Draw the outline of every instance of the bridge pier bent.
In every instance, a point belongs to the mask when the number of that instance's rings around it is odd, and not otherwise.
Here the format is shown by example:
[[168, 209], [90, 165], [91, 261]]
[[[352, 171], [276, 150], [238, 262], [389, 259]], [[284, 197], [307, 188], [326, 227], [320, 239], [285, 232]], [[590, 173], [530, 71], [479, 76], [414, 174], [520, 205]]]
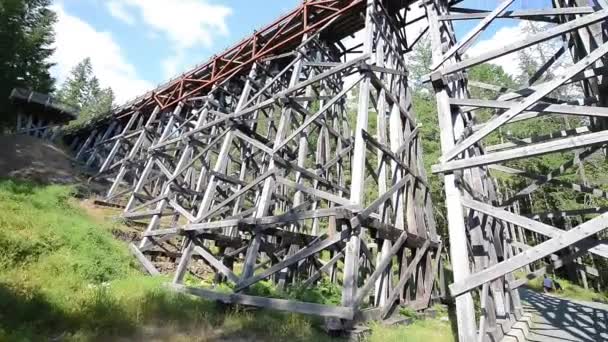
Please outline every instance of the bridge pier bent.
[[[311, 0], [204, 64], [115, 110], [114, 115], [67, 137], [79, 160], [96, 171], [95, 179], [109, 183], [106, 200], [124, 207], [124, 218], [145, 224], [141, 240], [130, 247], [150, 274], [171, 273], [173, 289], [219, 301], [324, 316], [349, 324], [357, 319], [386, 319], [399, 305], [418, 310], [427, 308], [433, 299], [445, 297], [438, 277], [444, 243], [438, 234], [424, 165], [419, 123], [413, 110], [407, 59], [420, 40], [430, 38], [433, 62], [423, 79], [436, 99], [442, 154], [431, 170], [443, 177], [453, 282], [448, 289], [455, 301], [460, 341], [500, 341], [523, 312], [517, 289], [529, 279], [568, 264], [592, 278], [598, 271], [581, 261], [581, 256], [608, 257], [608, 247], [597, 235], [608, 227], [607, 208], [585, 208], [554, 213], [534, 212], [529, 200], [546, 186], [558, 186], [578, 194], [607, 199], [606, 192], [577, 172], [577, 180], [559, 178], [571, 169], [584, 170], [584, 164], [602, 154], [608, 141], [605, 70], [607, 10], [605, 0], [587, 2], [564, 0], [549, 2], [551, 9], [511, 10], [514, 0], [506, 0], [487, 10], [459, 7], [461, 1]], [[468, 80], [471, 68], [550, 41], [560, 41], [560, 48], [535, 71], [523, 90]], [[505, 20], [548, 23], [544, 30], [521, 38], [511, 44], [472, 55], [465, 54], [486, 29]], [[265, 282], [270, 282], [287, 292], [328, 283], [342, 291], [340, 304], [309, 303], [299, 299], [266, 298], [256, 291]], [[568, 156], [567, 161], [546, 173], [519, 169], [516, 160], [541, 158], [553, 152]], [[531, 132], [526, 136], [506, 136], [501, 129], [545, 119], [556, 132]], [[478, 23], [461, 37], [456, 37], [455, 26], [473, 19]], [[158, 262], [168, 260], [174, 267], [158, 269]], [[562, 89], [578, 85], [574, 95]], [[525, 278], [516, 278], [515, 272], [525, 272]], [[199, 279], [212, 279], [208, 287]], [[572, 117], [579, 126], [570, 127]], [[412, 28], [422, 24], [420, 33]]]

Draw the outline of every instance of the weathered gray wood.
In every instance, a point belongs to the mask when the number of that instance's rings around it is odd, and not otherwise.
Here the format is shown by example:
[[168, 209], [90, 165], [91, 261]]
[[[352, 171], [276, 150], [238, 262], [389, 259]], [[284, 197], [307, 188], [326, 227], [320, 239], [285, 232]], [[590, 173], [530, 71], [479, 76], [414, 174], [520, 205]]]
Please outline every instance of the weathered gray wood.
[[363, 286], [357, 290], [357, 295], [355, 300], [352, 307], [356, 308], [360, 305], [374, 285], [376, 280], [384, 273], [386, 269], [389, 265], [392, 259], [397, 253], [401, 248], [403, 244], [407, 238], [407, 234], [405, 231], [393, 245], [390, 250], [385, 257], [383, 257], [381, 261], [377, 263], [376, 268], [372, 274], [368, 278]]
[[264, 279], [279, 271], [284, 268], [288, 267], [301, 260], [328, 248], [349, 237], [351, 234], [351, 230], [346, 230], [333, 237], [329, 237], [319, 242], [314, 243], [305, 248], [302, 249], [292, 255], [255, 276], [244, 278], [238, 283], [235, 289], [236, 292], [240, 291], [248, 287], [254, 283]]
[[225, 276], [232, 282], [236, 284], [239, 280], [238, 276], [236, 275], [220, 261], [216, 259], [213, 255], [203, 248], [199, 246], [194, 247], [194, 252], [200, 255], [216, 269], [220, 272]]
[[[528, 108], [523, 113], [533, 112], [544, 113], [552, 113], [570, 115], [585, 116], [608, 117], [608, 109], [604, 107], [596, 107], [573, 105], [560, 104], [542, 103], [543, 102], [534, 104]], [[495, 100], [475, 99], [470, 99], [450, 98], [450, 104], [455, 105], [471, 107], [503, 109], [510, 109], [516, 106], [517, 102]], [[460, 109], [467, 112], [468, 108], [465, 107]]]
[[585, 215], [602, 214], [608, 211], [608, 207], [594, 207], [592, 208], [585, 208], [579, 209], [567, 210], [548, 212], [537, 213], [525, 214], [525, 216], [537, 220], [550, 218], [565, 217]]
[[450, 290], [453, 296], [457, 296], [485, 283], [493, 280], [503, 275], [514, 271], [524, 266], [558, 251], [568, 246], [576, 243], [607, 228], [608, 228], [608, 213], [604, 214], [578, 226], [536, 246], [498, 264], [492, 266], [472, 275], [465, 280], [450, 285]]
[[344, 257], [344, 251], [340, 251], [325, 264], [320, 268], [311, 276], [304, 282], [301, 284], [302, 288], [306, 288], [311, 286], [314, 282], [321, 278], [323, 272], [324, 273], [331, 273], [330, 270], [338, 261]]
[[[442, 161], [447, 161], [452, 159], [475, 143], [485, 137], [496, 129], [509, 121], [532, 105], [534, 104], [560, 86], [570, 78], [578, 74], [594, 62], [608, 53], [608, 42], [595, 50], [591, 53], [580, 60], [575, 64], [569, 67], [558, 77], [553, 80], [548, 82], [543, 86], [527, 97], [521, 102], [514, 106], [506, 112], [485, 125], [480, 130], [475, 132], [448, 152], [443, 154]], [[595, 15], [594, 14], [582, 18], [586, 18]], [[606, 12], [605, 16], [608, 16], [608, 12]]]
[[472, 41], [492, 23], [492, 21], [505, 11], [507, 7], [511, 5], [514, 0], [503, 0], [499, 5], [486, 16], [471, 30], [455, 44], [451, 46], [449, 50], [443, 54], [441, 58], [433, 62], [431, 69], [434, 70], [440, 66], [448, 59], [461, 50], [461, 54], [465, 51], [464, 47]]
[[533, 36], [523, 38], [517, 42], [508, 45], [482, 54], [476, 57], [466, 59], [440, 69], [441, 74], [445, 76], [465, 69], [502, 56], [522, 49], [574, 30], [590, 25], [603, 20], [608, 16], [608, 10], [604, 9], [591, 14], [579, 17], [579, 18], [551, 28]]
[[579, 148], [608, 142], [608, 132], [602, 131], [593, 133], [536, 144], [488, 154], [465, 159], [448, 162], [432, 166], [433, 173], [443, 173], [461, 169], [469, 168], [525, 158]]
[[[460, 191], [456, 186], [456, 180], [454, 174], [444, 174], [444, 189], [446, 197], [447, 221], [449, 226], [450, 250], [451, 259], [463, 262], [453, 262], [454, 281], [466, 279], [470, 273], [467, 232], [463, 218], [464, 214], [461, 202], [462, 196]], [[455, 120], [449, 101], [450, 96], [448, 87], [434, 88], [437, 105], [438, 117], [440, 128], [440, 139], [442, 151], [445, 152], [452, 149], [455, 145], [456, 137], [461, 135], [464, 130], [459, 120]], [[440, 2], [424, 3], [429, 23], [429, 33], [431, 40], [432, 53], [434, 61], [439, 61], [443, 55], [443, 43], [450, 40], [448, 29], [439, 23], [438, 15], [448, 13]], [[472, 296], [468, 293], [455, 298], [458, 333], [459, 341], [473, 341], [476, 336], [475, 308]], [[456, 58], [445, 62], [445, 67], [450, 67], [459, 62]], [[457, 83], [452, 86], [457, 87]]]
[[[571, 8], [555, 8], [533, 9], [506, 11], [496, 17], [499, 18], [521, 18], [534, 20], [535, 19], [541, 20], [546, 17], [563, 16], [578, 14], [590, 14], [596, 11], [591, 7], [575, 7]], [[467, 20], [482, 19], [486, 18], [490, 11], [478, 10], [473, 10], [469, 11], [467, 9], [466, 13], [458, 14], [439, 15], [439, 20], [444, 21]], [[456, 8], [452, 8], [451, 12], [461, 12]]]
[[[559, 237], [564, 231], [560, 229], [551, 226], [517, 214], [471, 199], [463, 199], [463, 205], [477, 211], [511, 223], [523, 228], [548, 237], [551, 238]], [[585, 248], [590, 248], [589, 252], [603, 257], [608, 258], [608, 246], [599, 245], [595, 247], [596, 243], [591, 240], [585, 243]]]
[[129, 244], [129, 248], [132, 253], [138, 260], [141, 263], [144, 268], [150, 275], [155, 276], [160, 275], [160, 273], [156, 268], [143, 254], [133, 243]]
[[189, 287], [177, 284], [170, 284], [174, 290], [229, 304], [237, 304], [290, 312], [314, 315], [325, 317], [331, 317], [350, 320], [354, 318], [354, 310], [348, 307], [334, 306], [302, 302], [298, 301], [281, 299], [269, 298], [238, 294], [225, 294], [216, 292], [209, 290]]
[[385, 319], [392, 309], [394, 304], [398, 297], [401, 292], [410, 279], [416, 269], [417, 269], [418, 265], [427, 251], [430, 245], [430, 241], [427, 241], [421, 248], [417, 250], [414, 259], [410, 262], [405, 270], [401, 275], [399, 281], [391, 290], [387, 301], [385, 306], [383, 307], [381, 316]]

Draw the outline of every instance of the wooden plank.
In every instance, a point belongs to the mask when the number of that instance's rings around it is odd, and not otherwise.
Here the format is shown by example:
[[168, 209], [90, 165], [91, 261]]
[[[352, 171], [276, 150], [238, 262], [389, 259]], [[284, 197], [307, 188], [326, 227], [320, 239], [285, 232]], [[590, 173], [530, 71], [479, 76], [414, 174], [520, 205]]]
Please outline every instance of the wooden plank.
[[279, 271], [296, 263], [310, 256], [330, 247], [347, 238], [351, 233], [350, 229], [343, 231], [334, 237], [329, 237], [317, 243], [314, 243], [298, 251], [289, 257], [276, 264], [264, 271], [254, 276], [245, 278], [240, 281], [235, 288], [235, 292], [241, 291], [254, 283], [264, 279]]
[[486, 331], [487, 327], [486, 324], [488, 313], [488, 309], [487, 304], [489, 292], [489, 283], [485, 283], [482, 287], [480, 302], [481, 312], [480, 316], [479, 329], [478, 335], [477, 342], [482, 342], [486, 341]]
[[589, 127], [584, 126], [582, 127], [578, 127], [574, 129], [556, 131], [548, 134], [539, 135], [535, 135], [527, 138], [519, 139], [512, 137], [507, 136], [506, 139], [511, 140], [511, 142], [507, 142], [495, 145], [485, 147], [485, 152], [487, 153], [516, 147], [533, 143], [536, 143], [554, 139], [558, 137], [564, 138], [569, 136], [585, 134], [591, 132]]
[[465, 293], [489, 281], [491, 281], [545, 257], [595, 234], [608, 228], [608, 213], [600, 216], [562, 233], [560, 235], [542, 243], [508, 259], [469, 276], [466, 280], [462, 281], [456, 282], [450, 286], [451, 294], [455, 296]]
[[[444, 162], [454, 158], [472, 145], [479, 141], [483, 138], [515, 117], [553, 91], [568, 80], [582, 71], [594, 62], [608, 53], [608, 43], [605, 43], [583, 58], [573, 65], [569, 67], [558, 77], [548, 82], [533, 93], [525, 98], [525, 100], [514, 106], [506, 112], [488, 122], [479, 130], [474, 133], [442, 156], [441, 160]], [[574, 21], [568, 22], [573, 23]]]
[[584, 208], [580, 209], [566, 210], [547, 212], [535, 213], [527, 214], [523, 215], [535, 220], [547, 219], [547, 218], [551, 219], [561, 217], [567, 217], [585, 215], [599, 215], [608, 212], [608, 207], [595, 207], [591, 208]]
[[492, 22], [496, 18], [504, 12], [508, 6], [512, 4], [514, 0], [502, 0], [499, 5], [486, 16], [471, 30], [463, 37], [459, 39], [457, 43], [451, 46], [448, 51], [435, 61], [433, 63], [430, 69], [435, 70], [460, 50], [464, 50], [460, 52], [463, 54], [465, 50], [464, 47], [466, 46], [482, 33]]
[[[451, 259], [461, 261], [453, 263], [454, 280], [466, 279], [471, 271], [469, 259], [467, 236], [468, 232], [463, 219], [464, 215], [461, 203], [462, 194], [456, 185], [456, 179], [454, 174], [444, 174], [444, 181], [445, 201], [446, 207]], [[458, 113], [452, 113], [452, 109], [449, 103], [450, 94], [454, 91], [462, 91], [462, 84], [457, 81], [450, 84], [452, 89], [446, 86], [435, 89], [435, 93], [440, 131], [440, 144], [443, 152], [450, 150], [454, 146], [456, 139], [464, 133], [464, 128], [460, 124], [462, 116]], [[434, 61], [441, 60], [444, 42], [450, 42], [450, 27], [440, 24], [438, 20], [438, 14], [447, 14], [447, 10], [440, 5], [428, 2], [424, 3], [429, 23], [429, 36], [431, 41], [432, 55]], [[474, 341], [476, 334], [475, 310], [473, 298], [469, 293], [455, 299], [458, 337], [459, 341]], [[446, 68], [458, 62], [453, 59], [446, 62]]]
[[281, 148], [287, 144], [297, 136], [303, 132], [309, 125], [315, 121], [322, 115], [326, 113], [337, 102], [347, 95], [354, 86], [358, 85], [364, 76], [361, 76], [356, 79], [354, 83], [346, 87], [329, 101], [320, 109], [313, 115], [307, 117], [305, 121], [294, 131], [277, 146], [273, 148], [273, 153], [278, 152]]
[[327, 192], [309, 187], [305, 185], [299, 184], [285, 178], [276, 176], [276, 181], [281, 184], [295, 189], [326, 200], [343, 206], [349, 206], [353, 204], [347, 199], [339, 196], [337, 196]]
[[353, 320], [355, 313], [351, 307], [334, 306], [303, 302], [299, 301], [254, 296], [239, 294], [225, 294], [205, 289], [189, 287], [177, 284], [171, 284], [170, 287], [174, 290], [221, 302], [228, 304], [237, 304], [290, 312], [325, 317], [330, 317], [342, 319]]
[[237, 275], [235, 274], [227, 267], [220, 261], [213, 256], [213, 255], [203, 248], [199, 246], [194, 246], [194, 252], [200, 255], [208, 262], [218, 271], [228, 278], [228, 280], [235, 284], [238, 283], [239, 279]]
[[390, 312], [395, 302], [398, 298], [404, 287], [408, 282], [416, 269], [417, 269], [420, 262], [423, 257], [427, 251], [430, 245], [430, 240], [427, 240], [421, 248], [417, 250], [414, 258], [409, 264], [406, 269], [401, 275], [399, 281], [390, 291], [389, 297], [387, 301], [386, 300], [386, 305], [382, 308], [382, 312], [381, 316], [385, 319]]
[[[608, 117], [608, 108], [602, 107], [559, 104], [555, 104], [539, 102], [526, 109], [524, 113], [534, 112], [539, 113], [551, 113], [569, 115], [603, 117]], [[519, 102], [479, 99], [450, 98], [450, 105], [466, 106], [465, 108], [461, 108], [461, 110], [466, 111], [471, 110], [467, 107], [482, 108], [505, 109], [510, 109], [516, 106]]]
[[153, 276], [157, 276], [161, 274], [160, 273], [156, 268], [143, 254], [132, 242], [130, 245], [129, 243], [129, 249], [134, 256], [138, 259], [141, 264], [148, 273]]
[[432, 169], [433, 173], [441, 173], [452, 172], [456, 170], [465, 169], [493, 164], [541, 155], [545, 154], [552, 153], [600, 144], [608, 142], [608, 131], [600, 131], [594, 133], [586, 134], [537, 144], [533, 144], [526, 146], [498, 152], [447, 162], [441, 164], [433, 165]]
[[[516, 225], [523, 228], [551, 238], [559, 237], [564, 231], [554, 227], [508, 211], [471, 199], [463, 199], [462, 205], [474, 210], [491, 216], [496, 218]], [[587, 241], [583, 241], [584, 245], [580, 248], [589, 248], [589, 252], [608, 259], [608, 246], [594, 246], [598, 244], [592, 240]]]
[[357, 290], [356, 298], [352, 305], [353, 308], [357, 308], [363, 301], [369, 292], [374, 286], [376, 281], [386, 270], [393, 258], [398, 252], [407, 238], [407, 232], [403, 232], [397, 241], [393, 245], [390, 250], [381, 260], [377, 265], [373, 273], [367, 278], [366, 282], [362, 287]]
[[509, 288], [514, 289], [526, 284], [529, 281], [533, 279], [541, 276], [550, 271], [558, 269], [574, 261], [578, 258], [584, 255], [587, 251], [579, 249], [575, 253], [571, 253], [563, 257], [554, 260], [550, 265], [542, 267], [537, 270], [530, 272], [520, 279], [515, 280], [508, 282]]
[[321, 277], [322, 273], [329, 273], [329, 271], [344, 255], [344, 251], [340, 251], [324, 265], [320, 268], [302, 284], [302, 288], [306, 288], [310, 286]]
[[[496, 17], [499, 18], [521, 18], [530, 20], [548, 18], [544, 20], [550, 20], [551, 17], [558, 16], [566, 16], [576, 14], [590, 14], [596, 11], [591, 7], [586, 6], [584, 7], [560, 8], [530, 9], [506, 11]], [[471, 20], [480, 19], [484, 18], [491, 12], [484, 10], [471, 10], [467, 9], [466, 13], [458, 14], [439, 15], [439, 20], [444, 21]], [[460, 8], [451, 8], [451, 13], [459, 12]]]
[[608, 9], [603, 9], [594, 13], [580, 17], [536, 34], [532, 36], [525, 37], [516, 42], [494, 50], [487, 52], [475, 57], [465, 59], [465, 60], [443, 67], [440, 71], [443, 76], [461, 71], [468, 68], [525, 48], [552, 38], [557, 37], [569, 32], [601, 21], [608, 17]]

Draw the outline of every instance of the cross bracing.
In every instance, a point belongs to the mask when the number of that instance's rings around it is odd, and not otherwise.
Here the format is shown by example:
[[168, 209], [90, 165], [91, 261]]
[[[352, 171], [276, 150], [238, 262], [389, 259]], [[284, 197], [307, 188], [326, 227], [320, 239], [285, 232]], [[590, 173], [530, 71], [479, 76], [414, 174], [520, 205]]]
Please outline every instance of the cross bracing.
[[[464, 341], [499, 340], [523, 311], [515, 288], [551, 270], [574, 263], [586, 283], [586, 276], [600, 275], [596, 269], [581, 262], [581, 256], [606, 257], [605, 244], [598, 235], [608, 227], [605, 210], [598, 206], [554, 212], [534, 212], [531, 199], [554, 187], [579, 198], [604, 198], [604, 190], [586, 179], [584, 172], [586, 163], [600, 158], [607, 140], [604, 109], [605, 99], [604, 63], [607, 52], [605, 25], [608, 14], [604, 1], [591, 2], [561, 1], [546, 2], [553, 8], [517, 10], [515, 1], [506, 0], [487, 10], [468, 9], [442, 1], [432, 1], [425, 4], [433, 48], [434, 65], [425, 79], [433, 85], [437, 102], [443, 155], [433, 167], [433, 171], [444, 175], [452, 260], [469, 260], [463, 263], [454, 263], [454, 284], [450, 285], [450, 294], [456, 298], [459, 338]], [[479, 64], [496, 62], [501, 57], [527, 49], [541, 50], [546, 42], [559, 42], [557, 51], [542, 51], [551, 55], [531, 71], [527, 86], [521, 89], [510, 89], [509, 85], [468, 82], [467, 71]], [[541, 31], [519, 37], [512, 43], [469, 56], [466, 52], [488, 27], [498, 24], [502, 18], [509, 18], [549, 23]], [[545, 122], [547, 129], [540, 131], [528, 130], [527, 135], [511, 136], [504, 133], [529, 122]], [[564, 161], [545, 172], [529, 169], [521, 169], [521, 165], [543, 165], [548, 154]], [[453, 30], [460, 20], [481, 19], [467, 32], [456, 38]], [[473, 98], [476, 88], [493, 95], [486, 98]], [[477, 315], [474, 306], [474, 298], [480, 301], [483, 311]], [[528, 275], [516, 280], [514, 274], [520, 270]], [[548, 265], [535, 269], [542, 260], [548, 261]], [[571, 127], [571, 122], [583, 125]]]
[[[159, 256], [168, 257], [176, 264], [172, 272], [174, 289], [228, 303], [267, 307], [343, 319], [344, 324], [360, 317], [386, 318], [399, 303], [417, 309], [426, 308], [441, 286], [438, 277], [443, 244], [435, 226], [428, 183], [422, 161], [420, 125], [413, 110], [406, 56], [425, 35], [431, 40], [433, 63], [424, 79], [436, 97], [442, 154], [431, 170], [443, 176], [449, 236], [449, 252], [455, 279], [449, 290], [455, 299], [459, 337], [463, 341], [500, 340], [523, 312], [516, 289], [529, 278], [541, 276], [548, 270], [573, 265], [583, 278], [600, 274], [581, 257], [607, 257], [608, 251], [599, 234], [606, 228], [604, 203], [548, 212], [534, 210], [532, 199], [550, 186], [587, 198], [606, 199], [605, 189], [585, 178], [585, 164], [598, 160], [608, 139], [605, 130], [605, 56], [608, 51], [605, 35], [606, 10], [603, 2], [554, 1], [543, 4], [548, 8], [517, 9], [517, 1], [507, 0], [485, 9], [466, 8], [461, 1], [305, 1], [302, 6], [205, 64], [116, 110], [111, 120], [91, 126], [70, 138], [79, 159], [95, 170], [96, 179], [109, 182], [106, 201], [124, 206], [124, 218], [145, 224], [142, 240], [130, 247], [151, 274], [162, 272], [155, 265]], [[532, 72], [524, 88], [467, 80], [471, 68], [549, 42], [560, 42], [560, 47]], [[341, 305], [331, 306], [252, 296], [248, 291], [258, 283], [268, 279], [281, 289], [329, 281], [341, 286]], [[467, 54], [483, 33], [504, 20], [546, 23], [543, 30], [473, 56]], [[184, 280], [204, 265], [216, 272], [215, 281], [230, 284], [231, 294], [185, 285]], [[559, 155], [562, 162], [542, 171], [522, 168], [521, 160], [543, 164], [546, 155]], [[543, 121], [548, 129], [512, 136], [508, 127]], [[456, 36], [454, 26], [472, 20], [474, 28]], [[354, 46], [345, 46], [343, 38], [356, 33]], [[408, 30], [414, 24], [422, 24], [423, 31]], [[514, 273], [524, 271], [526, 278], [516, 278]], [[474, 302], [479, 301], [482, 311], [475, 311]]]
[[[97, 137], [110, 124], [90, 133], [80, 149], [84, 158], [97, 154], [106, 158], [89, 164], [98, 168], [95, 179], [108, 181], [107, 201], [124, 207], [124, 218], [146, 224], [141, 240], [130, 248], [151, 275], [163, 272], [157, 268], [158, 257], [174, 259], [173, 288], [228, 303], [251, 305], [342, 319], [346, 325], [360, 317], [387, 318], [399, 304], [422, 310], [440, 295], [435, 275], [440, 263], [442, 243], [436, 231], [428, 183], [422, 163], [419, 124], [412, 109], [407, 68], [401, 55], [409, 49], [402, 8], [406, 4], [389, 1], [307, 1], [308, 28], [297, 34], [290, 32], [302, 22], [280, 28], [300, 42], [290, 41], [288, 48], [259, 58], [226, 77], [220, 77], [206, 90], [176, 98], [153, 96], [154, 104], [140, 106], [128, 116], [117, 112], [114, 136]], [[253, 296], [248, 293], [259, 281], [272, 280], [279, 289], [316, 286], [318, 282], [331, 281], [342, 289], [342, 302], [335, 306]], [[228, 283], [234, 293], [224, 294], [199, 286], [186, 285], [185, 277], [198, 276], [203, 264], [216, 273], [214, 281]], [[342, 44], [341, 37], [361, 30], [359, 41], [349, 48]], [[339, 15], [327, 15], [328, 8]]]

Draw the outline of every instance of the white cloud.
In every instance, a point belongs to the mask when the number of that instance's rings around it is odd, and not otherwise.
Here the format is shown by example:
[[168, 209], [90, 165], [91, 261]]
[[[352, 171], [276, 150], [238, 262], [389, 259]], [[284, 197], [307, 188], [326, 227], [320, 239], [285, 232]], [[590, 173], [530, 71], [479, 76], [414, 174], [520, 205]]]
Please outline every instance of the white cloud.
[[151, 33], [157, 33], [164, 36], [172, 44], [170, 54], [163, 62], [163, 67], [166, 77], [174, 77], [184, 66], [184, 62], [187, 50], [198, 46], [211, 47], [215, 39], [219, 36], [224, 36], [228, 34], [228, 29], [226, 21], [232, 10], [225, 6], [210, 3], [206, 0], [113, 0], [108, 3], [110, 14], [120, 20], [124, 21], [126, 17], [131, 18], [135, 17], [149, 28]]
[[111, 15], [129, 25], [135, 25], [135, 19], [128, 11], [124, 4], [116, 0], [112, 0], [107, 3], [108, 10], [109, 10]]
[[177, 76], [180, 71], [179, 69], [183, 62], [184, 57], [182, 53], [178, 52], [177, 54], [168, 57], [162, 61], [162, 65], [165, 79], [169, 79]]
[[52, 9], [57, 13], [58, 20], [55, 26], [56, 38], [55, 45], [56, 49], [51, 59], [56, 64], [52, 71], [60, 84], [63, 82], [73, 67], [84, 58], [90, 57], [93, 65], [94, 71], [102, 86], [112, 88], [119, 103], [123, 102], [140, 95], [153, 88], [153, 84], [138, 77], [135, 67], [127, 61], [120, 47], [109, 32], [100, 32], [84, 21], [67, 13], [61, 5], [54, 5]]
[[124, 4], [138, 9], [144, 22], [148, 25], [156, 30], [164, 33], [173, 42], [180, 48], [189, 48], [198, 44], [202, 44], [207, 47], [211, 46], [214, 36], [219, 35], [224, 35], [228, 33], [226, 22], [227, 17], [231, 14], [231, 9], [225, 6], [209, 4], [206, 0], [176, 0], [172, 1], [162, 0], [122, 0]]
[[[479, 41], [466, 51], [466, 54], [471, 57], [475, 57], [483, 53], [494, 50], [502, 46], [507, 46], [519, 40], [526, 35], [525, 30], [525, 22], [523, 21], [515, 26], [510, 26], [501, 28], [489, 39]], [[512, 53], [490, 61], [490, 63], [502, 66], [506, 73], [513, 75], [517, 75], [520, 73], [518, 53]]]
[[[486, 52], [498, 49], [499, 47], [511, 45], [524, 39], [528, 36], [541, 32], [552, 26], [549, 24], [531, 24], [522, 20], [518, 25], [500, 28], [490, 39], [480, 41], [471, 47], [467, 52], [469, 56], [474, 57]], [[520, 65], [520, 52], [522, 52], [539, 62], [550, 58], [563, 46], [563, 42], [559, 36], [541, 43], [540, 45], [535, 45], [490, 61], [489, 62], [500, 66], [509, 74], [513, 76], [521, 75], [522, 71]], [[552, 64], [549, 69], [552, 73], [559, 74], [564, 71], [564, 64], [571, 63], [570, 54], [566, 53]]]

